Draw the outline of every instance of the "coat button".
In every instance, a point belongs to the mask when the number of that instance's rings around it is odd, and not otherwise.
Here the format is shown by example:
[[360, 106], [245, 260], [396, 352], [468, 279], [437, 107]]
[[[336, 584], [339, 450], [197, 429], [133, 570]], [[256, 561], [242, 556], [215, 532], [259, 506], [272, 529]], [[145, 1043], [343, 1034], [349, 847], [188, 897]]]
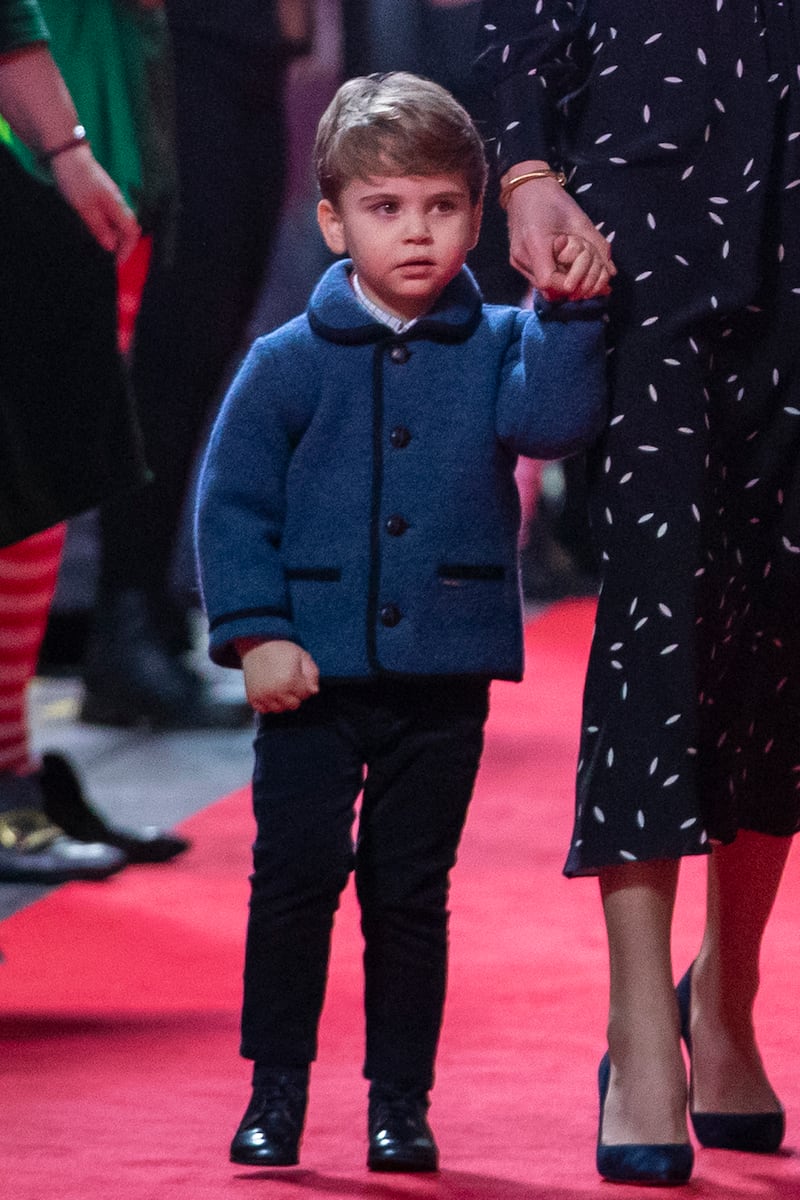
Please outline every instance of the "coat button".
[[381, 606], [379, 614], [380, 620], [383, 625], [388, 628], [393, 628], [400, 622], [402, 615], [397, 606], [392, 603]]
[[411, 433], [405, 426], [397, 426], [391, 430], [389, 441], [392, 447], [397, 449], [401, 449], [407, 447], [411, 439]]
[[385, 529], [388, 534], [394, 537], [398, 537], [405, 533], [409, 526], [405, 518], [398, 514], [393, 514], [385, 521]]
[[400, 343], [393, 346], [390, 351], [390, 359], [396, 364], [401, 365], [406, 363], [410, 357], [410, 352], [404, 344]]

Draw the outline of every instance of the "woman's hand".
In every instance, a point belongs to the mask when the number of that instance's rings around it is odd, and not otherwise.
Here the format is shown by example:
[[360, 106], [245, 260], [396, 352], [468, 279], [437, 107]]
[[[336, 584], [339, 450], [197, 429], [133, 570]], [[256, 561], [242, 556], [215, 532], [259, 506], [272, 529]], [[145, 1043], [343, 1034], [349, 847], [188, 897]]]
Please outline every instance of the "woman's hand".
[[[0, 109], [13, 130], [39, 158], [47, 162], [60, 193], [81, 218], [102, 247], [115, 254], [120, 261], [130, 253], [140, 236], [137, 222], [116, 185], [93, 156], [90, 145], [73, 137], [79, 127], [78, 116], [66, 85], [46, 44], [37, 42], [0, 55]], [[50, 153], [56, 147], [63, 147], [58, 154]]]
[[[511, 263], [549, 300], [586, 298], [607, 293], [616, 270], [611, 257], [610, 245], [571, 196], [553, 178], [532, 179], [516, 188], [508, 196], [507, 207]], [[505, 180], [545, 164], [521, 164], [507, 173]]]
[[101, 246], [115, 255], [120, 263], [130, 254], [139, 239], [140, 233], [136, 219], [117, 186], [95, 159], [88, 144], [74, 147], [54, 158], [51, 163], [51, 173], [63, 197], [78, 214]]

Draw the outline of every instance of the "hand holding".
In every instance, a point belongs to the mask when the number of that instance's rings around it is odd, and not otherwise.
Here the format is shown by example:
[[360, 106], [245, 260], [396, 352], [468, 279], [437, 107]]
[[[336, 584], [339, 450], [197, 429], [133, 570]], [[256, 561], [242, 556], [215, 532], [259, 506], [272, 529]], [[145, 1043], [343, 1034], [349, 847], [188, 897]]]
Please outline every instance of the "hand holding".
[[243, 654], [242, 658], [247, 700], [256, 711], [276, 713], [298, 709], [302, 702], [319, 691], [319, 673], [316, 663], [304, 649], [295, 643], [287, 640], [274, 640], [257, 644]]
[[[553, 241], [553, 254], [557, 271], [563, 275], [562, 287], [564, 293], [570, 300], [586, 299], [593, 296], [610, 294], [610, 282], [614, 269], [605, 253], [581, 235], [560, 234]], [[549, 294], [548, 299], [555, 298]]]
[[[511, 262], [548, 300], [588, 298], [608, 291], [611, 278], [616, 274], [609, 245], [577, 203], [554, 179], [535, 179], [511, 191], [507, 204]], [[517, 175], [521, 168], [514, 168]]]

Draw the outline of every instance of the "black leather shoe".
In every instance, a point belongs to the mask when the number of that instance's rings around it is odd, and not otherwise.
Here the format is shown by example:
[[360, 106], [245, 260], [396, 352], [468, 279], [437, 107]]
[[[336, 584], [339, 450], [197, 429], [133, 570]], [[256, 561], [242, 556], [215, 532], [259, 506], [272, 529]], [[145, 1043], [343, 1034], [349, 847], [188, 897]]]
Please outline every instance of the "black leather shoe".
[[73, 767], [62, 755], [46, 752], [42, 757], [42, 766], [39, 779], [44, 797], [46, 815], [71, 837], [83, 842], [101, 842], [124, 851], [129, 863], [159, 863], [169, 861], [188, 849], [191, 843], [176, 833], [151, 826], [135, 830], [122, 829], [108, 824], [87, 802]]
[[62, 829], [51, 821], [42, 810], [41, 794], [35, 777], [19, 777], [4, 773], [0, 778], [0, 786], [5, 802], [13, 795], [20, 807], [0, 812], [0, 882], [55, 885], [77, 880], [96, 881], [107, 878], [122, 869], [127, 863], [127, 856], [119, 848], [97, 842], [85, 843], [67, 836]]
[[[141, 663], [128, 663], [123, 674], [113, 679], [85, 678], [84, 695], [78, 718], [83, 724], [129, 728], [142, 725], [156, 731], [226, 730], [245, 728], [253, 722], [253, 710], [243, 702], [215, 700], [210, 696], [208, 686], [188, 673], [182, 680], [178, 672], [181, 668], [172, 664], [158, 676], [148, 668], [146, 679], [139, 669]], [[173, 672], [173, 679], [169, 678], [168, 671]]]
[[370, 1090], [368, 1121], [369, 1144], [367, 1162], [368, 1170], [384, 1172], [434, 1172], [438, 1170], [438, 1149], [426, 1116], [429, 1105], [427, 1094], [418, 1092], [408, 1093], [373, 1084]]
[[225, 702], [214, 699], [206, 682], [169, 651], [150, 610], [146, 594], [137, 590], [123, 590], [102, 601], [96, 624], [90, 639], [83, 671], [84, 696], [79, 719], [88, 724], [127, 727], [143, 724], [158, 730], [227, 729], [241, 728], [253, 722], [252, 709], [243, 701]]
[[230, 1149], [230, 1160], [237, 1164], [267, 1167], [295, 1166], [299, 1160], [299, 1146], [306, 1113], [308, 1090], [308, 1071], [276, 1069], [270, 1072], [260, 1072], [258, 1084], [253, 1087], [252, 1098], [232, 1141]]

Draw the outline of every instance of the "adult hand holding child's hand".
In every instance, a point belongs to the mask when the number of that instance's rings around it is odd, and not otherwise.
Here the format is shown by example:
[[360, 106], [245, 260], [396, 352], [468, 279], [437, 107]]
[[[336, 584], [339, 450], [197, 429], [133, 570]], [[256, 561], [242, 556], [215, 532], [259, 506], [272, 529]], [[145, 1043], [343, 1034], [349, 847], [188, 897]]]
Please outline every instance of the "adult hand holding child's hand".
[[[609, 293], [611, 280], [616, 273], [609, 244], [577, 203], [553, 178], [533, 179], [510, 192], [506, 205], [509, 233], [511, 263], [549, 300], [569, 299], [578, 300]], [[509, 177], [543, 166], [539, 163], [524, 163], [508, 172]]]

